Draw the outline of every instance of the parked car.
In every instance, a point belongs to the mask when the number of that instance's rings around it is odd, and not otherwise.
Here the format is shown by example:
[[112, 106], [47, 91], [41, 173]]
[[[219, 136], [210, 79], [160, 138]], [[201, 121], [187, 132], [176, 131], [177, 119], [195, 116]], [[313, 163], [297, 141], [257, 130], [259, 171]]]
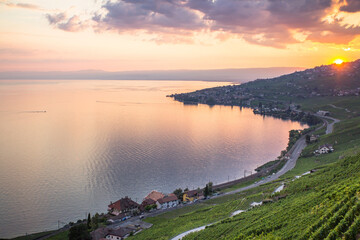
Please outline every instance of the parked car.
[[143, 213], [142, 215], [139, 216], [140, 219], [143, 219], [144, 217]]

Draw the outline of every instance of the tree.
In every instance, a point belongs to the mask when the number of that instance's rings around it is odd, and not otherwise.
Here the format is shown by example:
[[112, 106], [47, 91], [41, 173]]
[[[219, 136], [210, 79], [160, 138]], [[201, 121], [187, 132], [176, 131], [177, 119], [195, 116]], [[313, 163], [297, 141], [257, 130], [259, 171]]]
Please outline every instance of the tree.
[[182, 199], [184, 193], [183, 192], [181, 188], [179, 188], [175, 190], [174, 191], [173, 193], [179, 198], [177, 199]]
[[213, 189], [212, 186], [213, 188], [213, 183], [211, 182], [208, 183], [209, 193], [212, 194], [213, 193]]
[[310, 142], [310, 138], [311, 138], [309, 134], [306, 134], [306, 143], [309, 144]]
[[206, 197], [212, 194], [213, 190], [212, 188], [213, 184], [214, 183], [210, 182], [207, 184], [206, 185], [204, 189], [204, 196]]
[[204, 189], [204, 196], [206, 197], [210, 195], [209, 190], [208, 184], [207, 183]]
[[91, 224], [91, 229], [94, 230], [98, 228], [99, 216], [99, 214], [97, 213], [92, 217]]
[[91, 240], [91, 237], [89, 233], [86, 225], [84, 224], [79, 224], [70, 228], [68, 238], [69, 236], [69, 240]]
[[87, 228], [90, 229], [91, 227], [91, 217], [90, 213], [88, 213], [87, 224]]

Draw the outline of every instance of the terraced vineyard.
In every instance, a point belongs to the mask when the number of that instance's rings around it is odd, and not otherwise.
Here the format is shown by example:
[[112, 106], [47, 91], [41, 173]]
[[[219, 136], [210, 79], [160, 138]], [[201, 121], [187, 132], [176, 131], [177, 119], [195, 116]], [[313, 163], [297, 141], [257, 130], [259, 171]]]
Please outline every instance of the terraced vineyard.
[[231, 217], [211, 226], [200, 232], [190, 234], [183, 239], [302, 239], [355, 239], [359, 232], [360, 222], [360, 155], [349, 157], [327, 167], [315, 173], [290, 182], [286, 188], [281, 194], [287, 196], [286, 198], [254, 208], [244, 213]]

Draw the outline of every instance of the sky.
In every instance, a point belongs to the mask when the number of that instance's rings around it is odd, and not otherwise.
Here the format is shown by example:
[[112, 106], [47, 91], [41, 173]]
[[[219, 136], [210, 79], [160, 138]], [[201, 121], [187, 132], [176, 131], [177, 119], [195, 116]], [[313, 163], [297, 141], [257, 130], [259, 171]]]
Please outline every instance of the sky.
[[360, 0], [104, 0], [0, 0], [0, 71], [68, 71], [93, 69], [111, 71], [190, 69], [256, 68], [261, 67], [311, 67], [332, 63], [337, 57], [349, 62], [359, 58], [360, 48]]

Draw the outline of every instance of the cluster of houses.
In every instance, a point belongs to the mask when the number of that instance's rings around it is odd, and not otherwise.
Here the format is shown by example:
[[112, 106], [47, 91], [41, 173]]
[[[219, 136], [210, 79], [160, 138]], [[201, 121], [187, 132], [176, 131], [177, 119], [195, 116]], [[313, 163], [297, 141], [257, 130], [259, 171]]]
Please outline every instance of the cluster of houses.
[[334, 151], [334, 150], [333, 146], [329, 144], [327, 144], [320, 146], [316, 151], [315, 149], [314, 154], [317, 155], [322, 154], [326, 154]]
[[172, 208], [178, 206], [182, 202], [191, 202], [195, 200], [204, 198], [202, 192], [195, 190], [185, 192], [182, 196], [182, 199], [178, 199], [178, 197], [173, 193], [168, 194], [164, 194], [160, 192], [154, 190], [146, 196], [143, 200], [141, 204], [139, 204], [127, 196], [113, 203], [111, 202], [108, 206], [108, 212], [113, 215], [118, 216], [118, 219], [126, 218], [126, 217], [138, 214], [147, 210], [154, 209], [165, 209]]
[[[147, 195], [143, 200], [141, 204], [139, 204], [127, 196], [122, 198], [115, 202], [111, 202], [108, 206], [108, 210], [109, 214], [114, 215], [109, 222], [114, 222], [114, 220], [125, 220], [130, 217], [135, 215], [139, 215], [140, 213], [154, 209], [167, 209], [172, 208], [178, 206], [182, 202], [193, 202], [200, 199], [204, 198], [202, 191], [197, 190], [187, 191], [183, 193], [180, 200], [174, 193], [164, 194], [160, 192], [154, 190]], [[143, 222], [141, 223], [146, 225], [147, 226], [142, 226], [135, 224], [127, 224], [125, 227], [123, 226], [115, 228], [107, 227], [102, 227], [97, 229], [91, 233], [92, 239], [99, 240], [122, 240], [144, 228], [147, 228], [151, 226], [151, 224]]]

